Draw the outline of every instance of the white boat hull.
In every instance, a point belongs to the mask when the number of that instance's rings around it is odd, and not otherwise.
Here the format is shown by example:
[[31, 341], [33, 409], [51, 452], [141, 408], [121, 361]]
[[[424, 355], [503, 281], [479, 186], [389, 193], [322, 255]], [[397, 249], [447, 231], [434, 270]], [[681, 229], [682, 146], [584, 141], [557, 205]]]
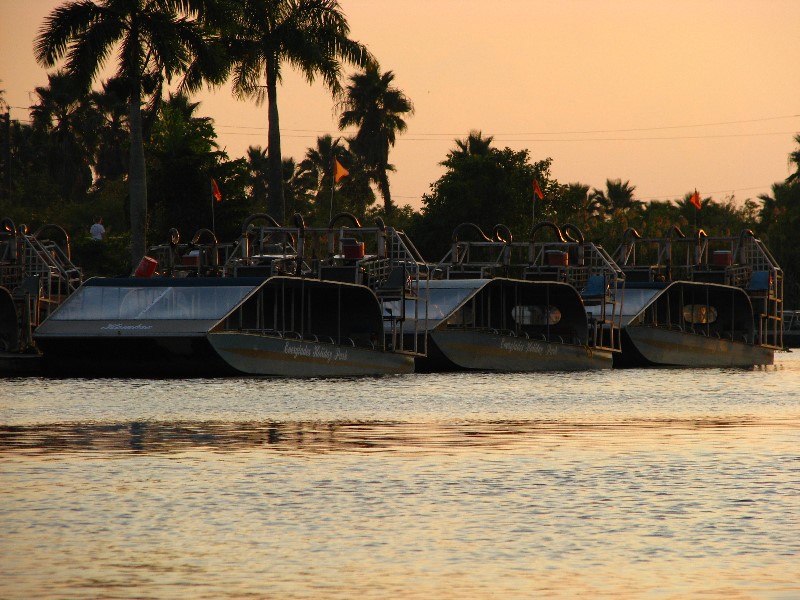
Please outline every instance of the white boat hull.
[[430, 333], [431, 339], [443, 356], [460, 369], [515, 372], [571, 371], [612, 368], [612, 352], [597, 350], [581, 345], [545, 341], [472, 330], [446, 330], [435, 330]]
[[[624, 328], [622, 360], [632, 360], [629, 356], [634, 349], [646, 362], [637, 366], [726, 367], [748, 367], [774, 364], [774, 352], [771, 348], [728, 339], [649, 326], [633, 326]], [[626, 342], [634, 347], [626, 347]]]
[[332, 377], [371, 376], [413, 373], [414, 359], [409, 355], [352, 346], [235, 332], [213, 332], [208, 335], [209, 342], [220, 357], [234, 369], [244, 374], [254, 375], [296, 377]]

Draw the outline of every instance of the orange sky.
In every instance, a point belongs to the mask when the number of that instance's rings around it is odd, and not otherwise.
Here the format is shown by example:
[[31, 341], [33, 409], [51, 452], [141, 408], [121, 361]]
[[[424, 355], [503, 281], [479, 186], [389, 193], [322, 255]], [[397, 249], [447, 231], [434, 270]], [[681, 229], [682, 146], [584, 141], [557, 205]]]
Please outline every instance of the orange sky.
[[[800, 3], [796, 0], [559, 0], [505, 0], [495, 3], [473, 0], [340, 0], [354, 38], [367, 45], [380, 61], [383, 70], [394, 70], [396, 85], [413, 100], [416, 111], [389, 158], [398, 169], [390, 178], [395, 201], [419, 208], [421, 196], [444, 171], [439, 165], [456, 138], [464, 138], [473, 128], [495, 137], [495, 146], [531, 150], [531, 161], [553, 157], [552, 175], [562, 183], [577, 181], [602, 188], [607, 177], [629, 180], [641, 200], [676, 198], [697, 188], [702, 194], [720, 200], [733, 193], [740, 200], [770, 191], [770, 186], [789, 175], [788, 154], [796, 148], [793, 137], [800, 129], [800, 33]], [[14, 118], [26, 118], [33, 88], [46, 83], [45, 73], [32, 58], [32, 41], [44, 18], [61, 0], [0, 0], [0, 78]], [[300, 160], [319, 134], [339, 135], [334, 104], [321, 85], [309, 86], [287, 68], [279, 100], [284, 155]], [[226, 88], [200, 94], [201, 112], [215, 119], [220, 142], [232, 158], [243, 155], [248, 145], [266, 145], [266, 108], [235, 100]]]

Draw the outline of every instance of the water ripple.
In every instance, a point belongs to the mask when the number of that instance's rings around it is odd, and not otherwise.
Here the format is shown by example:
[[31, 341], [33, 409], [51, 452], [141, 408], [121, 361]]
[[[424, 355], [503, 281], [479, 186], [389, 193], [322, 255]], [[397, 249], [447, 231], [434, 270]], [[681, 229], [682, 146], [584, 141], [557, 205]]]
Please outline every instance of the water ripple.
[[145, 380], [3, 380], [0, 403], [0, 598], [278, 598], [285, 599], [616, 598], [800, 598], [796, 564], [800, 549], [800, 353], [781, 356], [776, 368], [759, 370], [674, 370], [532, 375], [459, 374], [322, 381], [254, 379], [149, 381]]

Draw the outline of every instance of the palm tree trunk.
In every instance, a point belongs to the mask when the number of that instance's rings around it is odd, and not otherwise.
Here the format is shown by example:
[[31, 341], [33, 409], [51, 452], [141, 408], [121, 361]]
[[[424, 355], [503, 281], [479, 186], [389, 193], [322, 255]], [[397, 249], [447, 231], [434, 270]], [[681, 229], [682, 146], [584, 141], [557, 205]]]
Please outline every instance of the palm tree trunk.
[[379, 189], [384, 201], [384, 213], [386, 217], [391, 218], [394, 212], [395, 206], [391, 198], [388, 174], [385, 166], [380, 166], [378, 176], [379, 180], [378, 185]]
[[268, 186], [267, 213], [285, 224], [285, 206], [283, 186], [281, 147], [279, 120], [277, 101], [277, 60], [272, 60], [267, 66], [266, 76], [268, 101]]
[[140, 88], [137, 81], [131, 93], [129, 112], [131, 141], [129, 171], [129, 189], [131, 232], [131, 251], [132, 269], [136, 266], [146, 252], [146, 226], [147, 204], [146, 170], [143, 143]]

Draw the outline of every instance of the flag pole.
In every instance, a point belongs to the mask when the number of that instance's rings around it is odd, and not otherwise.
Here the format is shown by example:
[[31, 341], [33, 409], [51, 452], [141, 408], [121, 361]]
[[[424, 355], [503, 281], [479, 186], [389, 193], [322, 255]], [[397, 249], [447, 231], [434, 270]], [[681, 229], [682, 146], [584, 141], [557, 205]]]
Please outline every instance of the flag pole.
[[331, 195], [330, 210], [329, 221], [332, 217], [332, 211], [334, 194], [335, 186], [341, 178], [349, 175], [349, 171], [342, 166], [334, 156], [333, 163], [333, 171], [332, 176]]
[[535, 224], [535, 205], [537, 198], [540, 200], [544, 200], [544, 195], [539, 185], [538, 180], [535, 176], [532, 183], [533, 190], [532, 209], [532, 228]]
[[698, 214], [701, 207], [701, 200], [698, 192], [696, 188], [694, 192], [690, 199], [691, 204], [695, 207], [694, 220], [694, 227], [696, 233], [698, 230]]
[[332, 213], [334, 194], [334, 190], [336, 182], [336, 149], [341, 138], [341, 135], [331, 146], [330, 152], [331, 152], [332, 181], [331, 186], [331, 193], [329, 213], [329, 223], [332, 218]]
[[214, 192], [213, 179], [210, 185], [211, 191], [210, 195], [212, 214], [212, 231], [216, 236], [215, 225], [215, 196]]
[[332, 175], [331, 192], [330, 204], [329, 215], [329, 223], [332, 218], [332, 211], [334, 195], [335, 183], [335, 165], [333, 171]]

